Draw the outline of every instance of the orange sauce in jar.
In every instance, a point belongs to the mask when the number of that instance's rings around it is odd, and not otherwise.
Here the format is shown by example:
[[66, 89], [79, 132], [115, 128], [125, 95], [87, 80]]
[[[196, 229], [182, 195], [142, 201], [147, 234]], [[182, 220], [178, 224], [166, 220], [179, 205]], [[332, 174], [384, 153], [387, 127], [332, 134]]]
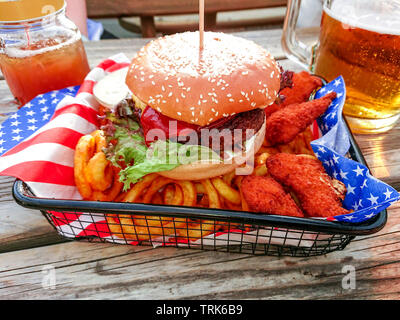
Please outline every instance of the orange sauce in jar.
[[[71, 86], [80, 85], [89, 71], [89, 67], [84, 47], [79, 29], [65, 16], [65, 2], [58, 0], [58, 10], [43, 11], [38, 12], [35, 14], [46, 13], [42, 16], [26, 19], [22, 16], [16, 21], [0, 21], [0, 68], [8, 85], [10, 90], [21, 106], [33, 99], [37, 95]], [[14, 8], [14, 12], [22, 12], [26, 15], [31, 11], [32, 2], [21, 1], [20, 7]]]
[[81, 38], [75, 41], [62, 41], [59, 43], [53, 40], [42, 41], [16, 49], [4, 50], [7, 52], [0, 55], [0, 62], [1, 70], [13, 95], [17, 99], [21, 106], [29, 101], [39, 94], [64, 88], [70, 86], [80, 85], [89, 71], [89, 67]]

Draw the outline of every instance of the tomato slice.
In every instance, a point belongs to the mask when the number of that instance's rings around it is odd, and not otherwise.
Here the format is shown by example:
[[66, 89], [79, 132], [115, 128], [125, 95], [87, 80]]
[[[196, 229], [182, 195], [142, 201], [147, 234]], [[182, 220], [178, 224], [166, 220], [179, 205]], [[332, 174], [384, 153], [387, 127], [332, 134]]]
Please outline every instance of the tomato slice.
[[[188, 136], [188, 134], [194, 131], [199, 131], [200, 126], [195, 125], [191, 124], [168, 117], [155, 110], [148, 105], [143, 111], [141, 117], [141, 123], [143, 130], [146, 144], [148, 145], [153, 142], [159, 139], [165, 140], [180, 137]], [[149, 131], [153, 129], [157, 129], [157, 131]]]
[[[218, 120], [208, 125], [202, 127], [194, 124], [190, 124], [183, 121], [177, 120], [164, 115], [150, 107], [151, 106], [146, 106], [142, 113], [141, 118], [141, 124], [144, 133], [146, 145], [159, 139], [165, 140], [180, 137], [187, 137], [195, 131], [199, 135], [201, 129], [211, 129], [221, 127], [225, 123], [235, 117], [233, 116], [226, 117]], [[158, 129], [161, 131], [155, 132], [157, 131], [150, 132], [151, 129]], [[176, 141], [185, 141], [181, 139]], [[161, 132], [161, 135], [157, 134]]]

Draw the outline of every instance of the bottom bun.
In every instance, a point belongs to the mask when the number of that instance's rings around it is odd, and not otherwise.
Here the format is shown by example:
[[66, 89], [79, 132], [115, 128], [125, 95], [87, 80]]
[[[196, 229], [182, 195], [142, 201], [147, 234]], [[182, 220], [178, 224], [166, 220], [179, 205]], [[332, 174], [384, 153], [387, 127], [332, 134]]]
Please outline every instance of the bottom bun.
[[226, 174], [234, 170], [243, 164], [253, 156], [261, 147], [264, 141], [266, 126], [266, 122], [264, 118], [264, 123], [258, 132], [246, 142], [246, 151], [235, 155], [231, 158], [223, 162], [207, 161], [199, 161], [189, 164], [181, 165], [171, 170], [167, 171], [158, 172], [158, 174], [171, 179], [178, 180], [200, 180], [214, 177]]

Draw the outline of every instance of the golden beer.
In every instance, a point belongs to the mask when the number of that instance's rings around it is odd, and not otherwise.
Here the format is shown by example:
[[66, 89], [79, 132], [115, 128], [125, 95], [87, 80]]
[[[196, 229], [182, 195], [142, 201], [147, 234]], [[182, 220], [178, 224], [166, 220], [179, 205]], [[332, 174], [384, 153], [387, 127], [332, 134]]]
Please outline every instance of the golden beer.
[[[400, 117], [400, 29], [398, 25], [389, 23], [385, 17], [379, 16], [379, 12], [372, 12], [369, 16], [365, 15], [358, 19], [355, 13], [359, 13], [360, 7], [352, 11], [348, 8], [336, 11], [332, 8], [324, 7], [319, 42], [315, 58], [314, 72], [330, 81], [342, 74], [346, 84], [347, 96], [344, 113], [353, 131], [359, 133], [374, 133], [388, 131]], [[344, 1], [338, 1], [339, 6]]]

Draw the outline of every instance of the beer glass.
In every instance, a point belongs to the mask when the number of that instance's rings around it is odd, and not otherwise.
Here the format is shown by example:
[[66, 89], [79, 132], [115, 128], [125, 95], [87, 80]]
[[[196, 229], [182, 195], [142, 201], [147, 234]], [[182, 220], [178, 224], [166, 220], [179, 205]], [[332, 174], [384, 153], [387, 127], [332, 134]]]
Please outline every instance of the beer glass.
[[[353, 132], [358, 133], [377, 133], [384, 132], [392, 128], [400, 116], [400, 0], [394, 0], [379, 1], [373, 0], [323, 0], [323, 8], [318, 42], [313, 46], [307, 46], [296, 37], [296, 24], [302, 0], [289, 0], [282, 40], [283, 49], [288, 57], [316, 74], [321, 76], [330, 81], [342, 74], [346, 84], [347, 96], [343, 112]], [[320, 1], [315, 0], [316, 5], [320, 5]]]

